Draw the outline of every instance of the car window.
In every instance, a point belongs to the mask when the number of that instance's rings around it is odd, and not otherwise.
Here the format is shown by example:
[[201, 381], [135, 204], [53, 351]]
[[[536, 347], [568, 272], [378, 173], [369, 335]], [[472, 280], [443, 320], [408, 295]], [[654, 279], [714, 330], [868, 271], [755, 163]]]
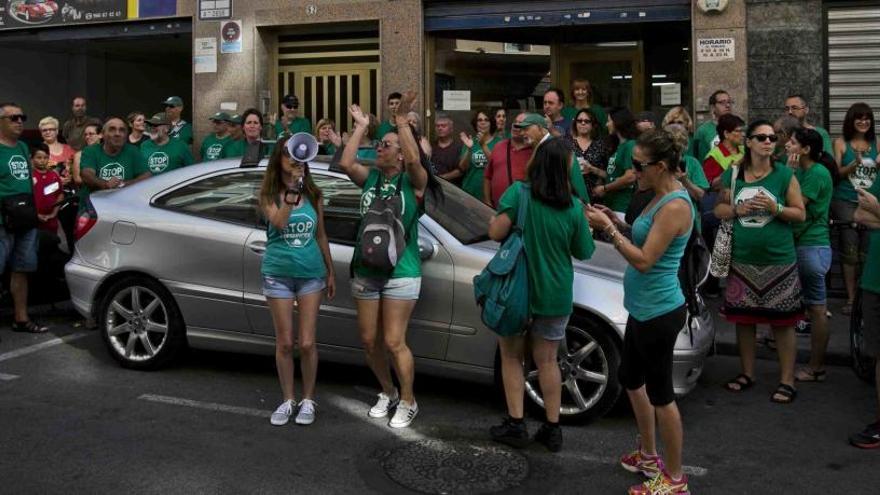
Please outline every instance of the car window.
[[356, 243], [360, 219], [361, 218], [359, 208], [361, 196], [361, 189], [348, 179], [315, 173], [311, 175], [316, 185], [321, 189], [323, 196], [325, 231], [330, 242], [352, 245]]
[[466, 245], [486, 240], [488, 239], [488, 227], [494, 212], [491, 208], [454, 185], [439, 178], [442, 194], [435, 198], [431, 193], [426, 193], [426, 213], [460, 242]]
[[249, 171], [232, 173], [211, 177], [192, 183], [168, 193], [154, 201], [154, 206], [211, 219], [231, 222], [248, 226], [257, 226], [261, 224], [258, 197], [263, 178], [263, 171]]

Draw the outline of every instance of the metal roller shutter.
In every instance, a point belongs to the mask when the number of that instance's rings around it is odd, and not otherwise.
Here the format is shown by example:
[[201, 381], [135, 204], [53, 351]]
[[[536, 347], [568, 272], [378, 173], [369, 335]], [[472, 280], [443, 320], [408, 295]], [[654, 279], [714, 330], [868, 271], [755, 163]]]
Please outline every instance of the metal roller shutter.
[[874, 2], [873, 6], [831, 6], [827, 7], [828, 73], [828, 91], [829, 131], [833, 135], [840, 135], [845, 113], [851, 104], [861, 101], [870, 104], [876, 115], [880, 115], [880, 6]]

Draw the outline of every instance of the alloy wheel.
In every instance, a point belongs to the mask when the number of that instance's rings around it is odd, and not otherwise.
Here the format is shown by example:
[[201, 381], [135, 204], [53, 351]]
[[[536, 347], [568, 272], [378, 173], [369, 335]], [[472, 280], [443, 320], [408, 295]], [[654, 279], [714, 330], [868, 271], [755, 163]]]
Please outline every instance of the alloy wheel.
[[156, 293], [142, 286], [131, 286], [117, 293], [111, 301], [106, 313], [104, 330], [114, 351], [128, 361], [141, 362], [150, 360], [164, 347], [168, 339], [168, 315], [166, 307]]

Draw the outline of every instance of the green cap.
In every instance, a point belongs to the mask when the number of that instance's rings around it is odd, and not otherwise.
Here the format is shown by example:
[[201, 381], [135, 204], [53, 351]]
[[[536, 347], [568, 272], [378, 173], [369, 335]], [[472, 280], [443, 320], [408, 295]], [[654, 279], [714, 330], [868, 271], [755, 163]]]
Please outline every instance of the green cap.
[[183, 101], [181, 97], [177, 96], [172, 96], [164, 100], [162, 104], [164, 106], [169, 106], [176, 107], [183, 106]]
[[547, 129], [546, 119], [542, 116], [538, 114], [534, 113], [528, 113], [521, 122], [512, 125], [520, 129], [524, 129], [532, 125], [536, 125], [545, 129]]
[[164, 112], [154, 114], [150, 119], [146, 120], [146, 123], [154, 126], [161, 125], [170, 125], [171, 123]]
[[233, 114], [228, 117], [227, 122], [238, 125], [242, 125], [242, 119], [240, 115], [241, 114]]
[[217, 112], [208, 119], [211, 121], [229, 122], [230, 120], [230, 115], [225, 112]]

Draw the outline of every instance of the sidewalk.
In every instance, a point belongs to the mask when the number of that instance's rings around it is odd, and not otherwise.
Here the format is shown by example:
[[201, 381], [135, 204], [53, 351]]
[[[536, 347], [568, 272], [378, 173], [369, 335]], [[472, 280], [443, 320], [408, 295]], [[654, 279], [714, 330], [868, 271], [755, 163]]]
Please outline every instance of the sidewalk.
[[[829, 320], [830, 332], [829, 342], [825, 361], [827, 365], [851, 366], [849, 335], [850, 317], [840, 313], [840, 309], [845, 301], [841, 299], [829, 299], [828, 309], [832, 312], [832, 316]], [[707, 298], [706, 302], [715, 318], [716, 332], [716, 352], [721, 355], [738, 356], [734, 325], [728, 322], [719, 314], [718, 310], [722, 302], [722, 297], [712, 299]], [[806, 334], [798, 334], [797, 338], [798, 352], [797, 362], [800, 364], [808, 361], [810, 353], [810, 336]], [[757, 358], [762, 359], [777, 360], [776, 351], [758, 343]], [[762, 330], [759, 325], [758, 334], [762, 336]]]

